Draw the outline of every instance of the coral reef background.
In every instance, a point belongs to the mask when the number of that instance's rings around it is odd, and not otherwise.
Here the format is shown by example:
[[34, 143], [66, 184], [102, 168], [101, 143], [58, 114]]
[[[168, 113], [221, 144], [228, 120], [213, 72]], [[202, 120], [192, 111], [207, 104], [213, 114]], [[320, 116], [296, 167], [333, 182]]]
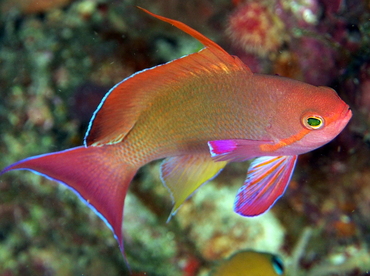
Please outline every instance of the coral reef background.
[[[370, 120], [370, 0], [316, 0], [124, 0], [120, 1], [98, 0], [2, 0], [0, 4], [0, 168], [26, 157], [81, 145], [90, 117], [105, 93], [116, 83], [136, 72], [199, 50], [202, 46], [194, 39], [169, 25], [152, 18], [134, 7], [138, 5], [158, 14], [184, 22], [217, 42], [230, 53], [237, 55], [255, 72], [281, 75], [305, 81], [312, 84], [332, 86], [351, 107], [354, 115], [348, 127], [330, 144], [300, 157], [293, 179], [285, 195], [271, 211], [258, 218], [243, 218], [232, 212], [233, 198], [244, 180], [248, 162], [229, 165], [220, 176], [200, 189], [167, 224], [166, 220], [171, 210], [171, 198], [159, 179], [159, 163], [155, 162], [143, 168], [134, 180], [126, 203], [124, 232], [127, 255], [132, 270], [139, 275], [207, 275], [219, 261], [240, 250], [253, 249], [279, 254], [284, 260], [288, 275], [370, 275]], [[99, 218], [65, 187], [28, 172], [14, 172], [2, 176], [0, 180], [0, 276], [27, 275], [127, 275], [126, 266], [111, 232]]]

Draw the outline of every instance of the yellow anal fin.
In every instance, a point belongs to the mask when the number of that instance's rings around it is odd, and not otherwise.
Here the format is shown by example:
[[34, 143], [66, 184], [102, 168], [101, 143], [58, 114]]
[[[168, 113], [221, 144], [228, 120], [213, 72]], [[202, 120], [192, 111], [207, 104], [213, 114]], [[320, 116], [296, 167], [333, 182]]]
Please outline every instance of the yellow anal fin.
[[174, 206], [170, 217], [175, 214], [178, 209], [188, 197], [189, 197], [203, 184], [215, 177], [224, 167], [228, 163], [224, 161], [218, 162], [212, 160], [211, 155], [206, 154], [202, 155], [189, 155], [165, 158], [161, 166], [161, 177], [164, 184], [170, 192], [174, 203]]

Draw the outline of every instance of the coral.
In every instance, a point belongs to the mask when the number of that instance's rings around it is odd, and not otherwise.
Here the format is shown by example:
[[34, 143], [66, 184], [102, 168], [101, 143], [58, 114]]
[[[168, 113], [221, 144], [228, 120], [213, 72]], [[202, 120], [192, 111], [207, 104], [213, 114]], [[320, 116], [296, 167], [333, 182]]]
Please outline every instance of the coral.
[[308, 27], [312, 25], [316, 25], [318, 23], [319, 17], [321, 13], [320, 6], [317, 0], [282, 0], [281, 3], [282, 6], [286, 11], [290, 11], [290, 15], [294, 16], [297, 21], [296, 22], [297, 25], [294, 27]]
[[[212, 183], [208, 183], [192, 197], [192, 199], [184, 204], [178, 212], [177, 219], [181, 227], [188, 230], [190, 238], [194, 240], [197, 249], [206, 260], [215, 260], [229, 256], [232, 252], [246, 248], [260, 251], [277, 252], [281, 246], [284, 236], [284, 229], [276, 219], [271, 211], [270, 212], [255, 218], [244, 218], [234, 213], [232, 209], [234, 199], [237, 191], [236, 186], [223, 186], [217, 187]], [[195, 219], [196, 224], [192, 223]], [[242, 182], [237, 185], [240, 186]]]
[[270, 9], [268, 5], [263, 3], [263, 1], [248, 2], [238, 8], [230, 15], [227, 26], [226, 31], [231, 39], [237, 46], [242, 47], [245, 51], [258, 54], [264, 56], [271, 52], [276, 52], [280, 47], [286, 38], [284, 29], [285, 27], [283, 21]]
[[[303, 37], [292, 42], [292, 47], [291, 54], [299, 57], [298, 62], [302, 78], [297, 78], [307, 82], [314, 85], [329, 85], [336, 75], [334, 70], [336, 66], [335, 62], [337, 53], [330, 47], [326, 45], [322, 42], [314, 38], [308, 37]], [[295, 71], [299, 73], [299, 70]]]

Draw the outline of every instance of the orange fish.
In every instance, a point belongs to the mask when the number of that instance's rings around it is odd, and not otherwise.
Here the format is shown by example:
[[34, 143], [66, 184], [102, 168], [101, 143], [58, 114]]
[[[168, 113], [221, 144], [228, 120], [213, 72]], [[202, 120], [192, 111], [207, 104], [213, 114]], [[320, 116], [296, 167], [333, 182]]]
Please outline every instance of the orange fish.
[[25, 159], [7, 167], [1, 173], [19, 169], [30, 170], [64, 184], [71, 189], [104, 220], [113, 232], [123, 253], [122, 226], [124, 201], [130, 183], [139, 168], [154, 160], [165, 158], [161, 167], [161, 176], [164, 184], [170, 192], [174, 202], [173, 215], [180, 206], [197, 188], [217, 175], [227, 163], [256, 158], [251, 164], [246, 181], [236, 196], [235, 211], [244, 216], [255, 216], [267, 211], [284, 192], [290, 180], [298, 155], [315, 149], [327, 143], [340, 133], [351, 118], [351, 112], [347, 104], [340, 99], [334, 90], [327, 87], [318, 87], [283, 77], [255, 74], [238, 58], [230, 55], [217, 44], [183, 23], [163, 17], [142, 9], [149, 14], [178, 28], [201, 42], [206, 47], [200, 51], [159, 66], [139, 72], [115, 85], [106, 95], [92, 117], [85, 139], [85, 146]]

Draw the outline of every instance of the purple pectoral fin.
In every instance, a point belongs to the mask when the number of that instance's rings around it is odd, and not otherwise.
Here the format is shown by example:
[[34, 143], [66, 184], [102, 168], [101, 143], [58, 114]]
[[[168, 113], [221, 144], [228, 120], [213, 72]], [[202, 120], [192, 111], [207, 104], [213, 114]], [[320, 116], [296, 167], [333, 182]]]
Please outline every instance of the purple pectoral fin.
[[87, 205], [98, 214], [113, 232], [119, 244], [121, 251], [123, 252], [122, 230], [121, 232], [122, 222], [123, 206], [125, 197], [129, 184], [135, 173], [136, 169], [123, 161], [117, 152], [116, 146], [104, 146], [100, 147], [79, 147], [64, 151], [41, 155], [25, 159], [14, 164], [4, 169], [0, 174], [13, 170], [29, 170], [66, 185], [69, 188], [75, 192]]
[[236, 149], [236, 142], [233, 140], [217, 140], [215, 141], [209, 141], [208, 144], [210, 151], [212, 157], [216, 157], [226, 155], [232, 152]]
[[226, 161], [237, 162], [244, 161], [251, 158], [255, 157], [261, 154], [259, 146], [265, 144], [272, 144], [272, 141], [259, 140], [239, 139], [231, 139], [229, 140], [219, 140], [209, 141], [208, 144], [211, 155], [214, 160], [219, 161]]
[[297, 156], [276, 156], [272, 157], [266, 156], [268, 157], [260, 157], [253, 161], [249, 168], [247, 178], [243, 186], [239, 190], [235, 200], [234, 207], [235, 212], [243, 216], [257, 216], [269, 210], [285, 191], [290, 181], [297, 160]]

